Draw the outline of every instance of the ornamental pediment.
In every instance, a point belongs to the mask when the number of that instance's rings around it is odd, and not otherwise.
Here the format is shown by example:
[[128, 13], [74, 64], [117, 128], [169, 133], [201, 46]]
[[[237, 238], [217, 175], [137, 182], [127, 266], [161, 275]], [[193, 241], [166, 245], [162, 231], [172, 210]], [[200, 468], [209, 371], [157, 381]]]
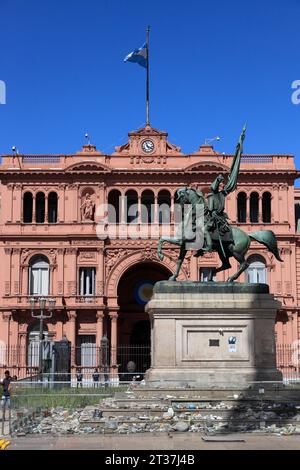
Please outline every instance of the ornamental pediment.
[[202, 172], [204, 171], [229, 172], [230, 168], [227, 166], [219, 162], [207, 161], [199, 161], [201, 162], [194, 163], [186, 168], [185, 169], [184, 171], [188, 173], [196, 172], [200, 171]]
[[111, 172], [111, 169], [105, 165], [96, 161], [92, 160], [88, 161], [84, 161], [80, 161], [82, 162], [75, 163], [67, 167], [65, 171], [70, 173], [85, 172], [98, 172], [107, 173]]
[[152, 157], [153, 161], [155, 156], [182, 156], [181, 148], [167, 141], [168, 133], [151, 127], [148, 125], [143, 128], [128, 133], [129, 141], [122, 145], [115, 147], [115, 151], [111, 156], [124, 156], [148, 158]]

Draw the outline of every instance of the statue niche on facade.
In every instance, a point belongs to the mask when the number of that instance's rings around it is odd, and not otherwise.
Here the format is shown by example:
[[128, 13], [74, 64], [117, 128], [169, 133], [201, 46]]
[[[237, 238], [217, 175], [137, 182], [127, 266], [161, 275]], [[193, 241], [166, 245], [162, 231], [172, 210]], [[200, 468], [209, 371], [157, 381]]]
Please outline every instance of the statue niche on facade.
[[84, 221], [94, 221], [95, 204], [90, 194], [88, 193], [87, 193], [83, 202], [81, 205], [80, 209], [81, 213], [81, 220]]
[[[174, 237], [163, 237], [159, 240], [157, 253], [161, 261], [164, 257], [162, 249], [164, 243], [170, 243], [178, 245], [180, 249], [175, 273], [169, 278], [176, 281], [188, 249], [187, 243], [192, 244], [197, 238], [203, 241], [194, 256], [202, 256], [207, 252], [217, 252], [222, 264], [219, 268], [214, 267], [211, 271], [208, 280], [212, 281], [216, 273], [231, 268], [229, 259], [233, 256], [239, 263], [239, 268], [237, 272], [228, 278], [227, 282], [233, 282], [248, 268], [249, 264], [245, 257], [253, 239], [264, 245], [272, 253], [278, 261], [282, 261], [279, 254], [275, 234], [270, 230], [263, 230], [250, 233], [246, 233], [237, 227], [231, 226], [228, 221], [228, 216], [225, 211], [225, 197], [236, 189], [246, 128], [244, 127], [239, 140], [226, 184], [223, 174], [218, 175], [211, 185], [211, 190], [206, 199], [202, 192], [191, 187], [185, 187], [177, 190], [177, 201], [180, 205], [182, 210], [182, 221], [178, 234]], [[202, 237], [198, 237], [201, 231]]]

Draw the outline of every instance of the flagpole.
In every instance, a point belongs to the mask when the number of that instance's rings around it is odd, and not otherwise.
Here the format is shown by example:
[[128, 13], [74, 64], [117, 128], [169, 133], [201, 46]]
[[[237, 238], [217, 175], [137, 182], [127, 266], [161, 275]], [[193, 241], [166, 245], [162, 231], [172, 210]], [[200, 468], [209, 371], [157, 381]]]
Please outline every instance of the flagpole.
[[150, 26], [148, 26], [147, 31], [146, 39], [147, 55], [146, 74], [146, 125], [150, 125], [149, 103], [149, 38]]

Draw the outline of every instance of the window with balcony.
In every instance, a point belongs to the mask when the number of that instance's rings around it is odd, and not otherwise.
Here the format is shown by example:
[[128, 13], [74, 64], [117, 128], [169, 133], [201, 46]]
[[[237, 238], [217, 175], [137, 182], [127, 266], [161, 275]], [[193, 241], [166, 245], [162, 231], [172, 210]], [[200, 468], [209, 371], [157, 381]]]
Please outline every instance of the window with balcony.
[[49, 263], [46, 257], [39, 256], [34, 258], [30, 263], [29, 270], [29, 295], [49, 295]]
[[80, 283], [79, 294], [83, 296], [91, 296], [95, 295], [96, 268], [89, 268], [83, 267], [85, 268], [80, 268], [79, 275]]

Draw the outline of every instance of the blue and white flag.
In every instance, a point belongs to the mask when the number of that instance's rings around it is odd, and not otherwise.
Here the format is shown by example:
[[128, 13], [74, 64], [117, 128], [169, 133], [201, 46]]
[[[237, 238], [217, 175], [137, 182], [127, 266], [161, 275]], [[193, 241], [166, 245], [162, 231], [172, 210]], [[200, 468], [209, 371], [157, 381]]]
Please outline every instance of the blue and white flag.
[[145, 68], [147, 68], [147, 47], [146, 42], [143, 46], [138, 49], [136, 49], [125, 57], [124, 62], [128, 61], [137, 63], [141, 66]]

